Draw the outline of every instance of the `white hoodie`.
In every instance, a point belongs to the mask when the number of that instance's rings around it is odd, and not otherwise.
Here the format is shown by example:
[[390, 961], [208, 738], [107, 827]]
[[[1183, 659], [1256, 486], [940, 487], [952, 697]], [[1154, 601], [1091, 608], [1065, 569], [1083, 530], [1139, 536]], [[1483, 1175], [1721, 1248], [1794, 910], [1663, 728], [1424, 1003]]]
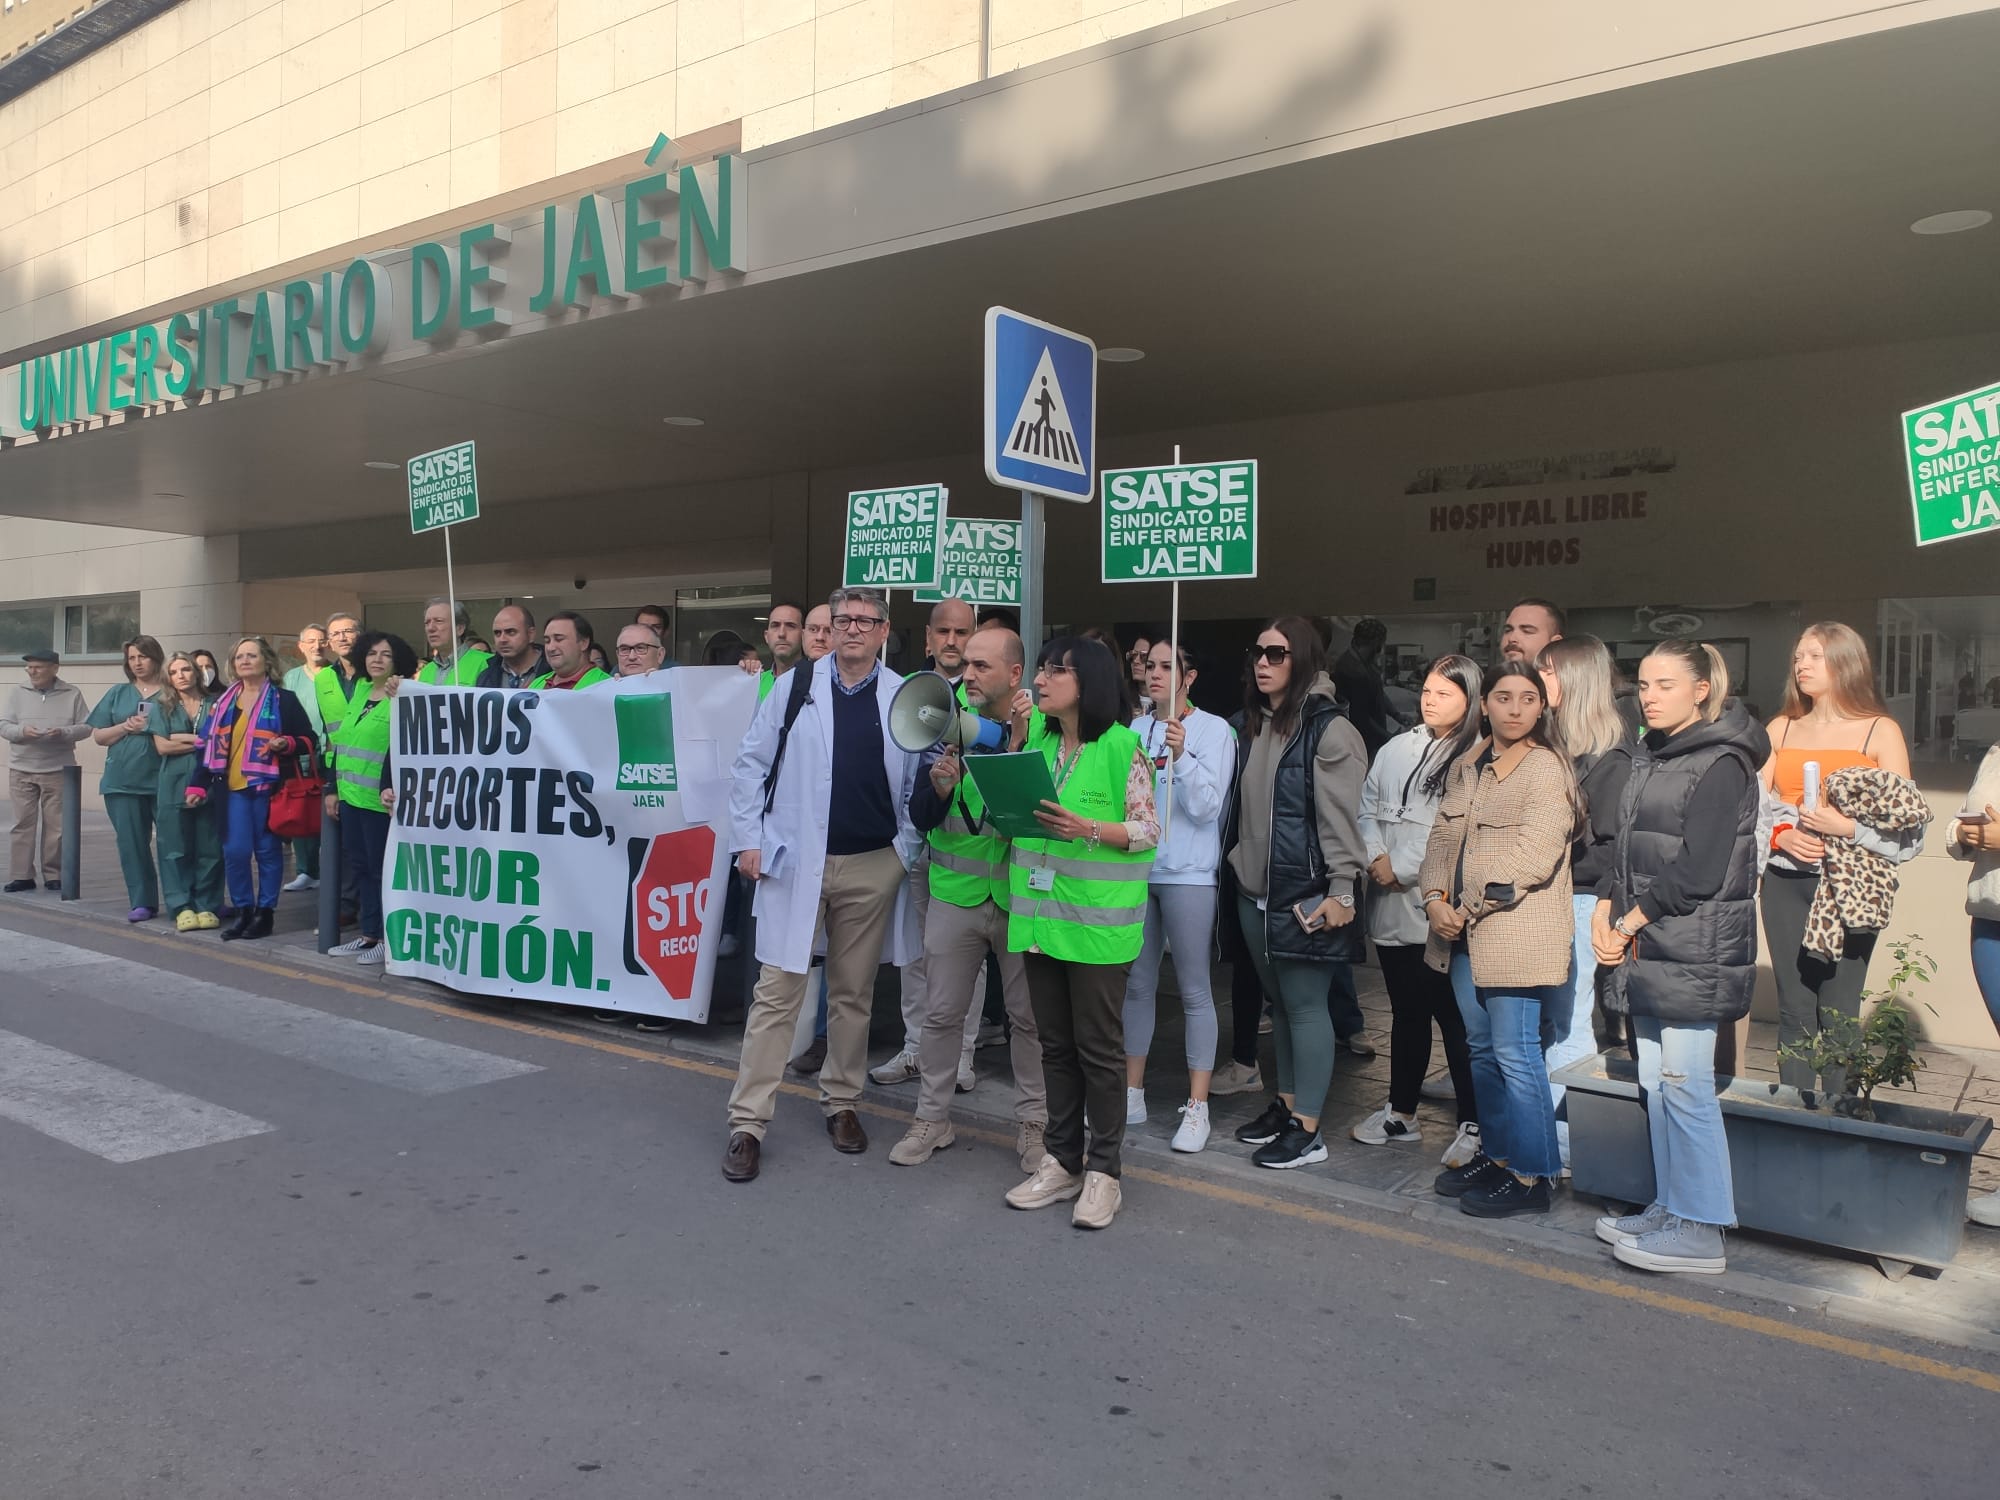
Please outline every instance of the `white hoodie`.
[[1392, 892], [1367, 881], [1367, 933], [1379, 944], [1416, 947], [1425, 943], [1430, 932], [1418, 887], [1420, 870], [1442, 794], [1427, 797], [1421, 783], [1438, 765], [1443, 750], [1428, 726], [1420, 725], [1385, 742], [1372, 764], [1364, 784], [1358, 819], [1368, 862], [1386, 853], [1402, 890]]
[[1157, 850], [1149, 877], [1150, 884], [1215, 885], [1220, 856], [1220, 821], [1234, 776], [1236, 752], [1234, 732], [1223, 718], [1195, 708], [1183, 721], [1185, 744], [1181, 758], [1175, 761], [1171, 819], [1168, 823], [1165, 725], [1147, 713], [1134, 719], [1131, 726], [1140, 738], [1143, 752], [1156, 764], [1155, 796], [1164, 827], [1164, 840]]

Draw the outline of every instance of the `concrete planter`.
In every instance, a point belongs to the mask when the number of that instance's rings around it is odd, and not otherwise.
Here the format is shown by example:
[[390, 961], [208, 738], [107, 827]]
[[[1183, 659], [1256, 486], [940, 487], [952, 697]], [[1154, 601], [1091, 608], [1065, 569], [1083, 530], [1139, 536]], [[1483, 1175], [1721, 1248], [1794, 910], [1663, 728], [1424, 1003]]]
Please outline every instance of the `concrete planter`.
[[[1805, 1106], [1799, 1091], [1774, 1082], [1718, 1079], [1730, 1153], [1739, 1226], [1873, 1256], [1892, 1277], [1917, 1266], [1939, 1271], [1955, 1257], [1962, 1243], [1972, 1160], [1994, 1128], [1990, 1118], [1877, 1100], [1873, 1122]], [[1580, 1061], [1553, 1076], [1567, 1091], [1575, 1192], [1643, 1205], [1653, 1201], [1655, 1187], [1646, 1110], [1631, 1061], [1599, 1056]]]

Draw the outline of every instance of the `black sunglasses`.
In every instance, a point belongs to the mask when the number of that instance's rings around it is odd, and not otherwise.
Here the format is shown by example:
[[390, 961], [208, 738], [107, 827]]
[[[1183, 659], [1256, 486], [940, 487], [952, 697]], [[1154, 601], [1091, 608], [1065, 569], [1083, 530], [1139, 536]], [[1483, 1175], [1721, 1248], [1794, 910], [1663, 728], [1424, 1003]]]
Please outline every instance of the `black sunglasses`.
[[1289, 647], [1280, 645], [1263, 646], [1253, 645], [1247, 652], [1248, 659], [1253, 665], [1260, 659], [1271, 665], [1283, 664], [1292, 654]]

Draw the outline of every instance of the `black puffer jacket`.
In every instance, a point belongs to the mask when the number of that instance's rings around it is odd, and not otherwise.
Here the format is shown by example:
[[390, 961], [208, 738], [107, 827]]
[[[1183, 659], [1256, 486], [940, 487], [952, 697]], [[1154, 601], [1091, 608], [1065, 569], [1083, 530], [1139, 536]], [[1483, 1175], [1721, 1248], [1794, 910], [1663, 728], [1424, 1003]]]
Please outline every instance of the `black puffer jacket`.
[[1686, 913], [1661, 916], [1639, 930], [1627, 961], [1613, 970], [1604, 1000], [1608, 1010], [1681, 1023], [1731, 1022], [1748, 1013], [1757, 976], [1756, 833], [1759, 804], [1757, 772], [1769, 754], [1768, 736], [1738, 703], [1730, 703], [1714, 724], [1698, 724], [1669, 738], [1653, 733], [1633, 766], [1622, 797], [1608, 890], [1614, 918], [1628, 912], [1669, 869], [1681, 862], [1689, 837], [1720, 830], [1691, 830], [1687, 809], [1705, 775], [1722, 759], [1734, 757], [1747, 771], [1720, 885], [1712, 893], [1687, 889], [1683, 873], [1677, 872], [1683, 895], [1700, 897]]

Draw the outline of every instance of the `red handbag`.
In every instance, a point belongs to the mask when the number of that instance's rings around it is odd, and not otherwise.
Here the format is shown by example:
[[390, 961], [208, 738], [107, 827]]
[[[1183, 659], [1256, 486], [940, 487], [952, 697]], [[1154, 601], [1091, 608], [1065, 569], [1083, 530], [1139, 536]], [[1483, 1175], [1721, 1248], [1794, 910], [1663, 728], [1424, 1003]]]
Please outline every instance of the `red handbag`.
[[281, 839], [317, 838], [322, 832], [324, 785], [317, 753], [309, 748], [294, 756], [294, 775], [280, 780], [269, 802], [268, 825], [271, 832]]

